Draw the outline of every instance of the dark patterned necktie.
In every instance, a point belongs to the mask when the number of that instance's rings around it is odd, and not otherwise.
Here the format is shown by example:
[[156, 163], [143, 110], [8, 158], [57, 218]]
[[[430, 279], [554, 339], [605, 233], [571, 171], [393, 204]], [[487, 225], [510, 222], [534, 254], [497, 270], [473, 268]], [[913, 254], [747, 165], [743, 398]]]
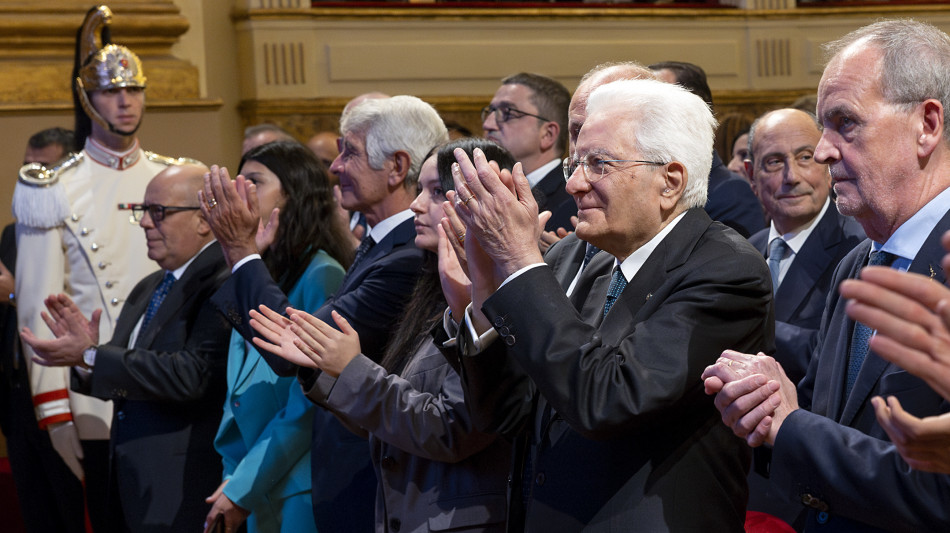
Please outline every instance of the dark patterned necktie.
[[170, 272], [166, 272], [162, 280], [153, 293], [147, 308], [139, 331], [144, 332], [149, 323], [154, 317], [161, 304], [169, 292], [172, 285], [176, 280], [175, 276]]
[[359, 264], [370, 250], [376, 244], [374, 240], [370, 235], [366, 235], [362, 240], [356, 251], [353, 262], [351, 264], [345, 275], [342, 283], [345, 283], [347, 279], [357, 268]]
[[[860, 322], [856, 322], [853, 332], [849, 357], [846, 382], [845, 399], [849, 396], [869, 349], [869, 341], [872, 335], [873, 330]], [[868, 266], [890, 266], [898, 256], [887, 252], [880, 251], [871, 253]]]
[[614, 304], [619, 296], [627, 285], [627, 281], [619, 265], [614, 270], [608, 290], [603, 313], [605, 317]]
[[601, 250], [592, 244], [586, 243], [586, 249], [581, 270], [587, 267], [590, 262], [595, 255]]

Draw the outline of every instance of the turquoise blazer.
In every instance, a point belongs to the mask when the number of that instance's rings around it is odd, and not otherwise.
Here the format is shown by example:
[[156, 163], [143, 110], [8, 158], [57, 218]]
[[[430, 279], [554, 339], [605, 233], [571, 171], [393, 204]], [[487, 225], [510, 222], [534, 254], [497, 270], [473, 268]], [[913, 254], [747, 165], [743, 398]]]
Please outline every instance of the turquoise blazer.
[[[237, 331], [232, 331], [228, 357], [227, 380], [228, 387], [223, 416], [214, 444], [223, 459], [224, 479], [230, 480], [223, 491], [234, 503], [251, 511], [248, 523], [248, 531], [276, 532], [281, 530], [281, 521], [286, 531], [315, 531], [310, 505], [311, 479], [310, 450], [314, 406], [303, 394], [295, 377], [278, 377], [254, 348], [248, 346]], [[319, 308], [327, 297], [339, 287], [344, 275], [344, 268], [321, 249], [287, 297], [293, 307], [311, 312]], [[305, 513], [285, 511], [285, 506], [294, 495], [306, 498]]]

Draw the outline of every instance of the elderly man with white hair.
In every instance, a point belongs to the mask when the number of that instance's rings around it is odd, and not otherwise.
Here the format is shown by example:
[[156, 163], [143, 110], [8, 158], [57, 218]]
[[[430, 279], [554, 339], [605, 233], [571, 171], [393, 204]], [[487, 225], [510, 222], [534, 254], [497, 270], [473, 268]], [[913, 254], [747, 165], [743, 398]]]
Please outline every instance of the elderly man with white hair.
[[683, 89], [652, 80], [626, 80], [606, 84], [592, 91], [573, 155], [566, 164], [567, 188], [578, 205], [577, 236], [602, 250], [584, 270], [569, 297], [558, 283], [558, 270], [545, 264], [537, 250], [537, 208], [519, 166], [511, 173], [496, 173], [478, 152], [472, 162], [458, 153], [456, 209], [468, 228], [465, 243], [473, 297], [459, 340], [467, 402], [483, 428], [526, 439], [529, 453], [514, 477], [525, 485], [513, 494], [510, 522], [525, 531], [690, 530], [743, 531], [749, 451], [721, 426], [716, 408], [703, 394], [699, 375], [715, 357], [708, 349], [739, 344], [755, 350], [771, 350], [773, 343], [770, 276], [762, 257], [740, 236], [703, 212], [715, 122], [706, 103]]

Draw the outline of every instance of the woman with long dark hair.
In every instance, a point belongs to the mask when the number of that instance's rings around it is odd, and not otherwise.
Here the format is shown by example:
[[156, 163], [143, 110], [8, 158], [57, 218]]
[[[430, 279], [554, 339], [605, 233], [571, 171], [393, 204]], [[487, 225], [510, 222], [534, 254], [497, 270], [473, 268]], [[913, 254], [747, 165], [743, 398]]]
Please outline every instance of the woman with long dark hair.
[[349, 428], [369, 435], [372, 459], [379, 481], [376, 503], [376, 531], [504, 531], [506, 515], [506, 488], [511, 456], [511, 445], [496, 435], [476, 431], [466, 409], [460, 378], [431, 337], [442, 324], [447, 303], [441, 289], [437, 263], [445, 192], [454, 188], [450, 170], [456, 147], [470, 154], [477, 147], [502, 168], [512, 169], [514, 162], [506, 150], [488, 140], [462, 139], [443, 146], [423, 163], [419, 181], [420, 193], [410, 206], [415, 213], [416, 245], [427, 251], [425, 268], [380, 365], [360, 354], [360, 338], [340, 315], [333, 314], [340, 331], [302, 311], [291, 312], [292, 322], [268, 310], [266, 317], [252, 310], [252, 324], [271, 344], [267, 350], [323, 371], [306, 396], [333, 412]]
[[[224, 482], [208, 500], [213, 506], [208, 516], [208, 525], [221, 513], [230, 531], [234, 531], [246, 518], [248, 533], [297, 532], [316, 531], [311, 508], [310, 451], [313, 404], [304, 397], [294, 377], [278, 377], [253, 347], [248, 345], [236, 331], [232, 331], [228, 365], [228, 393], [215, 445], [224, 462]], [[279, 141], [259, 146], [245, 154], [239, 166], [241, 175], [256, 185], [262, 218], [279, 209], [277, 231], [272, 243], [262, 250], [262, 259], [294, 307], [315, 311], [340, 284], [353, 252], [341, 221], [335, 214], [335, 206], [326, 171], [309, 149], [294, 141]]]

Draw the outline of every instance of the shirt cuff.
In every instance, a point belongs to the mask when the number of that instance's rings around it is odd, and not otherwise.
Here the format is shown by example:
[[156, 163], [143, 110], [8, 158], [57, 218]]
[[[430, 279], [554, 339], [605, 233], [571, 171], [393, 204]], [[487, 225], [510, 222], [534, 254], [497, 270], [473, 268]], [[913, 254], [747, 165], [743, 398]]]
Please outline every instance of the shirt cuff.
[[451, 308], [447, 307], [446, 308], [443, 315], [443, 327], [449, 339], [443, 342], [443, 347], [448, 348], [453, 347], [457, 345], [457, 337], [460, 325], [454, 320], [451, 312]]
[[231, 272], [233, 274], [242, 266], [248, 262], [255, 259], [261, 259], [261, 254], [250, 254], [237, 262], [232, 269]]
[[464, 326], [467, 330], [472, 342], [467, 348], [463, 355], [475, 355], [479, 353], [486, 347], [499, 337], [497, 331], [492, 327], [485, 331], [481, 336], [477, 335], [473, 325], [473, 321], [471, 316], [472, 308], [472, 304], [469, 304], [466, 308], [463, 320]]
[[523, 267], [515, 272], [509, 276], [503, 281], [499, 287], [500, 288], [504, 286], [512, 280], [519, 276], [525, 272], [531, 269], [542, 266], [546, 266], [546, 263], [542, 262], [540, 263], [536, 263]]

